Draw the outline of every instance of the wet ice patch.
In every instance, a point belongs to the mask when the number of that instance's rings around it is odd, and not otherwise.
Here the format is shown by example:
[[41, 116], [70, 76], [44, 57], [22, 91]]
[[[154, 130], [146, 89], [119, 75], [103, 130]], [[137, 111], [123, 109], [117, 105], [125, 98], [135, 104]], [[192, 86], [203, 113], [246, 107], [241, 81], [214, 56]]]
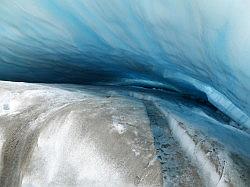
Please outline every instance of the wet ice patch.
[[6, 112], [6, 110], [9, 110], [9, 96], [8, 92], [4, 92], [6, 93], [2, 93], [0, 97], [0, 114], [2, 114]]
[[0, 96], [0, 115], [3, 115], [11, 113], [15, 111], [19, 107], [20, 103], [16, 98], [18, 97], [18, 94], [17, 93], [13, 93], [8, 91], [4, 92], [2, 92]]
[[3, 104], [3, 110], [10, 110], [9, 104]]

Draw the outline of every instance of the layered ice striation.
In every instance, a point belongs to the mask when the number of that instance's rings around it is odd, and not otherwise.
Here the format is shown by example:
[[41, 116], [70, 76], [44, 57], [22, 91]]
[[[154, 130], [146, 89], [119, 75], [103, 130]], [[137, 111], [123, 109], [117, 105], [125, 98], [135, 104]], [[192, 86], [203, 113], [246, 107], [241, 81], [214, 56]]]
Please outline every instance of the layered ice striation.
[[9, 0], [2, 0], [0, 8], [0, 79], [4, 80], [38, 82], [67, 83], [79, 83], [138, 84], [156, 87], [160, 85], [180, 92], [206, 98], [214, 105], [232, 118], [238, 123], [246, 128], [250, 128], [250, 101], [249, 97], [250, 89], [250, 15], [249, 10], [250, 2], [245, 0], [218, 0], [177, 0], [173, 1], [167, 0], [77, 0], [73, 1], [69, 0], [25, 0], [21, 1]]

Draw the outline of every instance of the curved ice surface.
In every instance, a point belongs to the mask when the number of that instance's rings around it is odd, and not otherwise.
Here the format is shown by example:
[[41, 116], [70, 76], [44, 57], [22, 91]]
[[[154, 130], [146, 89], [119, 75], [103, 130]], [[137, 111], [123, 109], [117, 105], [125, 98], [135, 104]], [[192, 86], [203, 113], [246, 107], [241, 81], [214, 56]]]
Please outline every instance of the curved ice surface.
[[219, 1], [215, 0], [177, 0], [173, 1], [165, 0], [125, 0], [63, 0], [39, 0], [35, 1], [29, 0], [18, 1], [12, 0], [2, 0], [0, 8], [0, 79], [20, 81], [53, 82], [88, 83], [98, 82], [115, 83], [123, 81], [138, 81], [162, 84], [176, 89], [182, 92], [199, 94], [198, 90], [206, 93], [209, 101], [229, 115], [239, 123], [249, 127], [250, 101], [248, 96], [250, 92], [250, 15], [249, 10], [250, 2], [245, 0], [223, 0]]

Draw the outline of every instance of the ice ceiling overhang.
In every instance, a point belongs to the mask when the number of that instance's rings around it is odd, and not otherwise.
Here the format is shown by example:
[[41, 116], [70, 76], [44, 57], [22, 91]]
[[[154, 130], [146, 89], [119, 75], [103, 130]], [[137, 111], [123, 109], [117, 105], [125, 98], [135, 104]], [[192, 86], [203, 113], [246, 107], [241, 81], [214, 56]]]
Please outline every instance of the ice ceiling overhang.
[[147, 84], [164, 85], [186, 93], [200, 91], [206, 93], [208, 100], [243, 126], [250, 126], [249, 116], [250, 112], [249, 104], [250, 80], [250, 1], [244, 0], [177, 0], [173, 1], [167, 0], [43, 0], [1, 0], [0, 10], [0, 79], [4, 80], [38, 82], [91, 83], [99, 82], [112, 83], [124, 82], [129, 84], [133, 82]]

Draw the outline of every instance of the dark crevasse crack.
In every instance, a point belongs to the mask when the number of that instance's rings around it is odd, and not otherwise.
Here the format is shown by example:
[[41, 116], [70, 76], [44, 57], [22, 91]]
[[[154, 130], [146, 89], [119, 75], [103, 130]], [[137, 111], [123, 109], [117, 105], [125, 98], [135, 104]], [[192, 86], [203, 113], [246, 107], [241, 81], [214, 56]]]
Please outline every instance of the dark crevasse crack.
[[144, 101], [149, 119], [150, 123], [151, 130], [154, 138], [154, 142], [157, 154], [157, 159], [161, 162], [162, 172], [164, 182], [164, 186], [171, 186], [175, 185], [180, 186], [202, 186], [202, 180], [198, 173], [198, 169], [193, 165], [189, 159], [185, 154], [178, 143], [174, 138], [168, 126], [168, 123], [163, 114], [155, 107], [153, 103], [148, 101]]

